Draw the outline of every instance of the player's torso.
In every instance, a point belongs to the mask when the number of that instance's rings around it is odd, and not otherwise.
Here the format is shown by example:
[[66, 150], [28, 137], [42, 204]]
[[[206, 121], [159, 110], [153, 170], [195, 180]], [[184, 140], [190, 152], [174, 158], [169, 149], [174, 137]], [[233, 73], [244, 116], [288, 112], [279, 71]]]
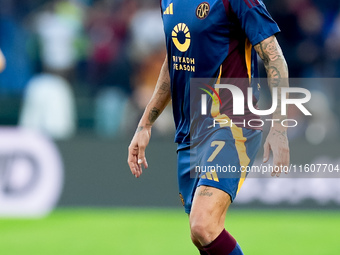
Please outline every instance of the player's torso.
[[[228, 1], [220, 0], [162, 0], [162, 12], [168, 57], [172, 91], [172, 97], [174, 117], [176, 128], [176, 141], [180, 143], [182, 141], [188, 141], [188, 136], [200, 132], [197, 123], [202, 123], [202, 117], [199, 110], [200, 105], [199, 103], [201, 93], [199, 86], [193, 85], [191, 78], [211, 78], [215, 79], [220, 75], [222, 77], [247, 78], [252, 76], [247, 70], [245, 58], [245, 46], [246, 36], [234, 12], [229, 9]], [[220, 95], [224, 102], [219, 108], [221, 113], [225, 114], [231, 117], [232, 107], [232, 102], [230, 94]]]
[[161, 0], [162, 13], [168, 57], [171, 82], [173, 110], [177, 133], [176, 134], [176, 142], [187, 141], [189, 133], [191, 119], [190, 112], [190, 78], [210, 78], [218, 76], [219, 67], [228, 54], [228, 50], [230, 34], [232, 24], [228, 20], [222, 0]]

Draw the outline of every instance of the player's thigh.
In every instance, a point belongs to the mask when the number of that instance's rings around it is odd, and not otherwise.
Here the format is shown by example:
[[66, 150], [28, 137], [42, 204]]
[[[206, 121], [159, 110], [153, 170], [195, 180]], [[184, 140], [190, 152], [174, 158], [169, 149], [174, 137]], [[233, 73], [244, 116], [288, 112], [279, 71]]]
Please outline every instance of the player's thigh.
[[217, 188], [208, 186], [199, 186], [196, 190], [193, 201], [192, 205], [192, 209], [190, 215], [190, 220], [204, 221], [208, 221], [214, 225], [224, 225], [225, 216], [228, 208], [231, 203], [230, 195], [223, 191]]
[[200, 241], [202, 245], [206, 245], [212, 241], [221, 233], [224, 228], [224, 225], [226, 213], [231, 202], [229, 194], [217, 188], [208, 186], [199, 186], [196, 190], [193, 201], [190, 216], [190, 220], [191, 234]]

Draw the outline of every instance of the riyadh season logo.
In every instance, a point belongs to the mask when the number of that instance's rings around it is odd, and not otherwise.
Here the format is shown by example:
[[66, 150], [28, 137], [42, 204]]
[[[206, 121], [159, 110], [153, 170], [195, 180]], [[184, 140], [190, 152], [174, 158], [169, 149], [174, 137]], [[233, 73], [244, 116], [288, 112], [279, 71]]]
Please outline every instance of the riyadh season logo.
[[182, 52], [186, 52], [188, 49], [191, 43], [191, 38], [189, 29], [187, 25], [183, 23], [179, 23], [173, 28], [172, 35], [172, 40], [177, 49]]
[[[213, 104], [218, 104], [222, 105], [222, 99], [216, 89], [227, 89], [231, 92], [233, 100], [233, 116], [243, 116], [245, 113], [245, 104], [251, 113], [261, 116], [268, 116], [274, 113], [277, 109], [281, 101], [280, 110], [281, 116], [287, 116], [287, 105], [294, 105], [306, 116], [311, 116], [311, 114], [304, 105], [311, 100], [311, 94], [309, 90], [302, 88], [294, 87], [272, 88], [272, 104], [270, 109], [264, 110], [255, 109], [253, 101], [253, 88], [251, 87], [247, 88], [247, 99], [242, 90], [237, 86], [229, 84], [215, 84], [215, 89], [211, 86], [204, 84], [205, 88], [198, 88], [206, 93], [201, 95], [201, 115], [207, 115], [207, 94], [212, 98]], [[283, 127], [295, 127], [298, 125], [298, 121], [294, 119], [264, 119], [266, 120], [258, 119], [243, 120], [243, 122], [233, 122], [232, 120], [224, 118], [218, 118], [218, 116], [214, 118], [211, 128], [217, 125], [235, 125], [243, 127], [248, 126], [254, 128], [259, 128], [264, 126], [265, 122], [271, 122], [272, 127], [275, 122], [280, 122]], [[304, 95], [300, 98], [288, 98], [293, 94], [297, 94]], [[279, 98], [279, 92], [281, 92], [281, 97]], [[212, 94], [209, 90], [210, 90], [214, 93]]]

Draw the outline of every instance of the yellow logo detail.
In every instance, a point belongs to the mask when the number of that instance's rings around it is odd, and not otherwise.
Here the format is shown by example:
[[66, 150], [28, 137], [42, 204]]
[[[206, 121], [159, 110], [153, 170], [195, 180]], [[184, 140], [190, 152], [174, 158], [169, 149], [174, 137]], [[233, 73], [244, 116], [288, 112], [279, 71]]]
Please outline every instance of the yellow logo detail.
[[179, 193], [180, 199], [182, 203], [183, 207], [185, 204], [185, 202], [183, 197], [181, 193]]
[[206, 2], [201, 3], [197, 8], [196, 11], [196, 16], [200, 19], [204, 19], [208, 16], [210, 9], [210, 5]]
[[[187, 51], [190, 45], [191, 41], [190, 33], [188, 28], [186, 24], [182, 23], [180, 23], [174, 27], [172, 33], [172, 38], [173, 42], [179, 51], [183, 52]], [[180, 43], [178, 39], [178, 33], [183, 31], [185, 39], [184, 43]]]
[[163, 13], [164, 15], [168, 14], [169, 15], [173, 15], [173, 3], [171, 3], [166, 9]]
[[211, 171], [213, 172], [208, 172], [200, 177], [202, 178], [200, 179], [204, 179], [213, 180], [217, 182], [219, 182], [219, 179], [217, 175], [216, 171]]

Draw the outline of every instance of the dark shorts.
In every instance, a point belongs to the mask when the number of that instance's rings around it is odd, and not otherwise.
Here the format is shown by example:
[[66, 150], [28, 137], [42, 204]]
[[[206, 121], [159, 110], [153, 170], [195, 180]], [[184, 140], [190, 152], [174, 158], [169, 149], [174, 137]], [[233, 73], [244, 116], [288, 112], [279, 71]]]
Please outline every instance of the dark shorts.
[[247, 174], [246, 167], [252, 165], [260, 146], [262, 137], [262, 131], [235, 127], [223, 127], [213, 132], [196, 144], [191, 147], [183, 148], [178, 150], [178, 177], [180, 197], [185, 208], [185, 213], [190, 213], [193, 199], [196, 188], [202, 185], [214, 187], [224, 191], [230, 195], [232, 201], [234, 200], [244, 181]]

